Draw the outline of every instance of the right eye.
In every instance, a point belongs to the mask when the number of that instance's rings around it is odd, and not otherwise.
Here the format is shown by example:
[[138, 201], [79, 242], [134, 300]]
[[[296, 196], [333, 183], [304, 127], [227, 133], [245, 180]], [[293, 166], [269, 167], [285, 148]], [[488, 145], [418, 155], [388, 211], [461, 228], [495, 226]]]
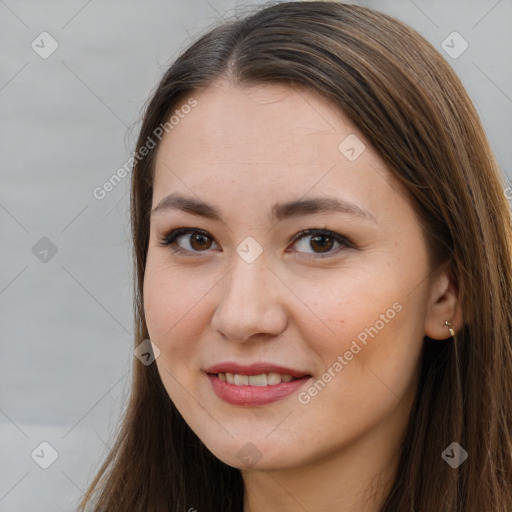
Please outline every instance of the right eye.
[[[203, 252], [211, 247], [211, 243], [213, 239], [207, 232], [194, 228], [181, 228], [172, 230], [159, 240], [159, 245], [163, 247], [170, 247], [173, 252], [178, 253], [186, 253]], [[186, 240], [185, 247], [179, 244], [180, 239]]]

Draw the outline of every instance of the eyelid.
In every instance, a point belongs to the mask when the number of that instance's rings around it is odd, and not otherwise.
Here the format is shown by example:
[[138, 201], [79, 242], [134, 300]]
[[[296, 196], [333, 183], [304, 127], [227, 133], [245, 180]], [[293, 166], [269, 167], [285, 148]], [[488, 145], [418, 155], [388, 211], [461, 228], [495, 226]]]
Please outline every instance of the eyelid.
[[325, 228], [307, 228], [297, 233], [292, 239], [289, 243], [294, 243], [298, 240], [306, 236], [311, 235], [323, 235], [328, 236], [332, 238], [339, 243], [344, 243], [349, 246], [353, 247], [352, 243], [347, 237], [329, 229]]

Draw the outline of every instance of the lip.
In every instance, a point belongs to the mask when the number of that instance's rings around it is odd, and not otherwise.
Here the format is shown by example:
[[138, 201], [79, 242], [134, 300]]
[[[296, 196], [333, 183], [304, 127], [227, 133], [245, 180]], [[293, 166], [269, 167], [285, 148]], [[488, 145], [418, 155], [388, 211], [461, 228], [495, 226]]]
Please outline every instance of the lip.
[[[249, 365], [244, 365], [231, 362], [225, 362], [213, 366], [206, 370], [207, 375], [213, 390], [218, 397], [224, 401], [233, 405], [244, 406], [256, 406], [269, 404], [278, 401], [295, 392], [313, 377], [309, 374], [282, 366], [262, 362]], [[271, 372], [289, 375], [298, 379], [288, 382], [282, 382], [278, 384], [265, 386], [237, 385], [222, 381], [217, 376], [218, 373], [231, 373], [251, 376]]]
[[307, 372], [292, 369], [282, 366], [264, 362], [257, 362], [250, 365], [245, 365], [233, 362], [224, 362], [214, 365], [206, 370], [206, 374], [230, 373], [250, 376], [259, 375], [265, 373], [271, 373], [271, 372], [289, 375], [296, 378], [300, 378], [310, 376]]

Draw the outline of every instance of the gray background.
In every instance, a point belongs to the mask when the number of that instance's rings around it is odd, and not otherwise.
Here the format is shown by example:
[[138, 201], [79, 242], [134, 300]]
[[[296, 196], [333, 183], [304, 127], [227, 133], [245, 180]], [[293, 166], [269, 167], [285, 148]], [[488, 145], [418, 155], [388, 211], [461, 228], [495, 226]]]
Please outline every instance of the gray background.
[[[1, 64], [0, 69], [0, 133], [1, 149], [0, 200], [0, 313], [2, 338], [0, 364], [0, 512], [72, 511], [97, 468], [111, 439], [129, 391], [132, 355], [132, 279], [129, 225], [129, 176], [101, 201], [91, 194], [126, 162], [133, 151], [143, 105], [169, 63], [198, 34], [221, 18], [260, 2], [238, 2], [225, 0], [77, 1], [0, 1]], [[512, 0], [482, 0], [462, 1], [391, 0], [356, 2], [390, 13], [410, 24], [439, 49], [460, 75], [482, 118], [494, 150], [505, 173], [511, 174], [512, 92], [511, 50]], [[455, 59], [446, 54], [440, 44], [455, 30], [470, 44], [467, 50]], [[30, 47], [33, 40], [48, 51], [50, 41], [37, 37], [46, 30], [60, 46], [45, 60]], [[58, 452], [58, 458], [45, 470], [38, 464], [51, 462], [51, 452], [39, 443], [46, 441]], [[42, 253], [49, 244], [48, 238], [58, 252]]]

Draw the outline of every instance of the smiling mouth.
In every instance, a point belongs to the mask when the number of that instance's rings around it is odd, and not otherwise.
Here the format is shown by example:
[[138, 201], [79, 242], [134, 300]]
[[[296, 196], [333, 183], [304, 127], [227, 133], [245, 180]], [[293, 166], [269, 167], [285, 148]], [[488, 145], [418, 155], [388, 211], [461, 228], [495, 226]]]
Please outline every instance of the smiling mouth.
[[238, 406], [263, 406], [279, 401], [290, 395], [306, 384], [312, 377], [309, 373], [296, 369], [270, 362], [261, 361], [250, 364], [228, 361], [213, 365], [204, 371], [210, 382], [211, 388], [220, 399], [230, 404]]

